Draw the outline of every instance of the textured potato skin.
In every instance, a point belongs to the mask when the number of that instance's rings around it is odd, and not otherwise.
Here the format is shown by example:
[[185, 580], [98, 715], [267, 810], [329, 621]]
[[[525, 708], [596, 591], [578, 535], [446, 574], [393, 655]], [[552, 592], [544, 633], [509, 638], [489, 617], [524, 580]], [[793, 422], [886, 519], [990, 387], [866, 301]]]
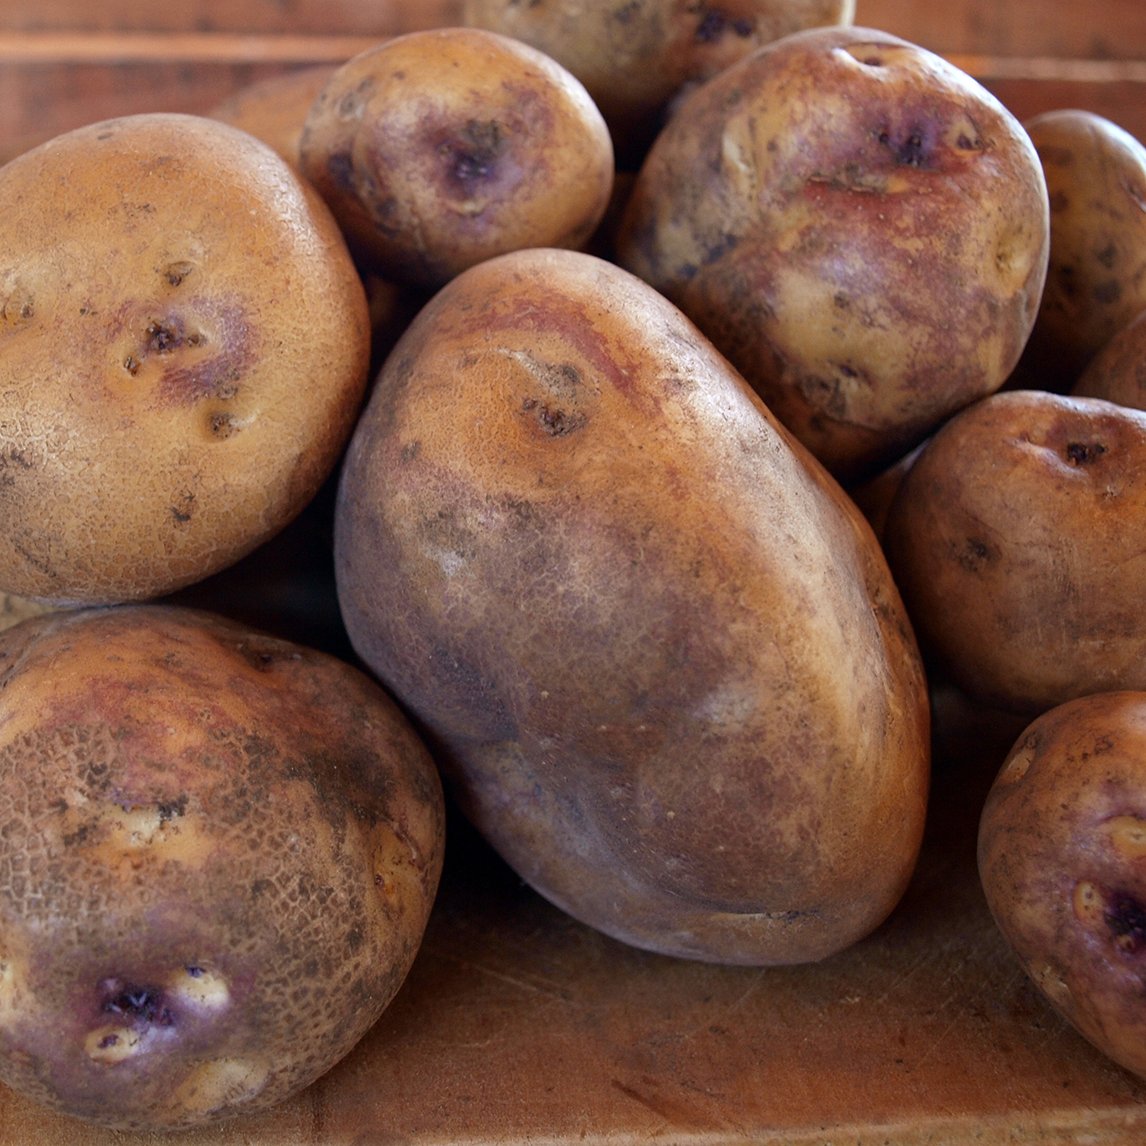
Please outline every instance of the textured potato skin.
[[809, 27], [852, 23], [855, 0], [726, 0], [718, 5], [682, 0], [648, 0], [636, 5], [624, 0], [604, 4], [598, 0], [538, 0], [525, 5], [512, 0], [465, 0], [462, 6], [462, 21], [525, 41], [559, 61], [583, 82], [608, 122], [622, 165], [637, 166], [661, 125], [670, 101], [689, 85], [704, 81], [770, 41]]
[[347, 453], [334, 520], [336, 576], [344, 618], [356, 650], [424, 729], [468, 816], [527, 881], [572, 915], [636, 946], [691, 958], [756, 965], [822, 958], [866, 934], [895, 907], [915, 863], [926, 799], [928, 708], [914, 637], [869, 526], [836, 485], [770, 417], [752, 392], [683, 315], [655, 292], [612, 264], [577, 252], [519, 251], [459, 275], [423, 309], [389, 357]]
[[433, 289], [470, 264], [514, 248], [536, 246], [581, 247], [592, 237], [610, 202], [615, 157], [607, 125], [582, 84], [556, 61], [524, 43], [481, 29], [449, 27], [409, 33], [378, 43], [340, 66], [317, 96], [307, 116], [299, 146], [302, 171], [320, 191], [354, 245], [359, 260], [388, 279]]
[[856, 27], [811, 29], [774, 42], [728, 68], [682, 101], [649, 152], [627, 204], [617, 243], [618, 261], [675, 301], [739, 369], [785, 425], [846, 484], [866, 479], [909, 451], [950, 414], [1001, 386], [1011, 373], [1034, 322], [1049, 253], [1048, 204], [1038, 157], [1017, 119], [975, 81], [931, 52], [880, 31]]
[[1037, 318], [1018, 370], [1021, 385], [1063, 392], [1070, 389], [1096, 353], [1146, 306], [1146, 144], [1103, 116], [1084, 109], [1062, 108], [1031, 117], [1025, 124], [1043, 167], [1050, 203], [1050, 262]]
[[46, 614], [0, 633], [0, 1055], [4, 1083], [60, 1111], [103, 1125], [135, 1129], [188, 1127], [268, 1107], [308, 1084], [350, 1050], [396, 993], [418, 949], [441, 870], [444, 830], [441, 784], [426, 748], [376, 682], [343, 662], [199, 611], [147, 605]]
[[1146, 1078], [1146, 1020], [1141, 1006], [1143, 963], [1146, 953], [1146, 701], [1146, 692], [1120, 691], [1075, 698], [1040, 715], [1017, 740], [1002, 767], [984, 805], [979, 825], [978, 860], [981, 879], [991, 912], [1026, 973], [1048, 1001], [1096, 1047], [1124, 1067]]
[[57, 603], [102, 604], [159, 596], [222, 569], [273, 535], [299, 512], [334, 468], [362, 403], [369, 365], [369, 320], [365, 292], [337, 224], [321, 200], [270, 147], [232, 126], [203, 117], [158, 113], [129, 116], [76, 129], [22, 155], [0, 171], [0, 590]]
[[1017, 390], [993, 394], [956, 415], [930, 439], [905, 475], [888, 510], [883, 529], [884, 547], [924, 650], [970, 694], [1009, 709], [1032, 714], [1087, 692], [1146, 687], [1146, 558], [1140, 541], [1146, 522], [1146, 414], [1099, 399]]

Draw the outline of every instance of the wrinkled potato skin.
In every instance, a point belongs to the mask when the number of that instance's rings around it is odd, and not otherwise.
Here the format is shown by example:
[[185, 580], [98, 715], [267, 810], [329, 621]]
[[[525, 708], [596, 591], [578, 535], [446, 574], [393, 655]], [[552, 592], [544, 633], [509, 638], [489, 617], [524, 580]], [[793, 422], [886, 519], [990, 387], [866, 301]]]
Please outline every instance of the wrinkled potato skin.
[[53, 603], [100, 604], [157, 597], [222, 569], [261, 544], [296, 516], [335, 467], [365, 395], [369, 357], [369, 319], [364, 288], [333, 218], [320, 199], [274, 151], [244, 132], [205, 117], [148, 113], [81, 127], [17, 158], [0, 170], [0, 550], [0, 590]]
[[573, 916], [633, 945], [689, 958], [747, 964], [800, 962], [829, 955], [869, 932], [898, 902], [915, 862], [926, 801], [929, 715], [915, 642], [876, 541], [859, 511], [788, 436], [699, 332], [660, 295], [610, 263], [574, 251], [522, 251], [486, 262], [453, 280], [416, 318], [387, 361], [348, 451], [334, 520], [336, 575], [344, 618], [358, 652], [425, 730], [465, 812], [523, 878]]
[[888, 511], [883, 533], [884, 548], [925, 652], [969, 694], [1014, 711], [1036, 713], [1080, 694], [1146, 686], [1146, 557], [1141, 540], [1146, 523], [1146, 414], [1108, 402], [1018, 389], [992, 395], [952, 418], [925, 446], [905, 476]]
[[637, 165], [659, 128], [672, 99], [689, 85], [702, 82], [765, 44], [808, 27], [852, 23], [855, 0], [726, 0], [719, 4], [698, 4], [690, 0], [646, 0], [637, 6], [626, 0], [610, 3], [588, 0], [546, 0], [525, 4], [510, 0], [463, 0], [462, 21], [528, 42], [560, 62], [583, 82], [607, 120], [623, 165]]
[[1025, 123], [1043, 166], [1050, 202], [1050, 260], [1046, 283], [1035, 325], [1017, 373], [1020, 385], [1063, 392], [1071, 388], [1094, 355], [1146, 306], [1146, 145], [1114, 123], [1088, 110], [1059, 108], [1031, 118]]
[[1090, 360], [1070, 390], [1074, 396], [1102, 398], [1135, 409], [1146, 410], [1146, 307], [1137, 317], [1113, 336]]
[[580, 81], [553, 60], [525, 44], [484, 30], [452, 27], [408, 33], [367, 49], [340, 67], [317, 97], [307, 117], [300, 144], [302, 170], [327, 200], [363, 263], [396, 281], [433, 289], [469, 265], [505, 251], [530, 246], [580, 247], [591, 239], [610, 202], [615, 158], [607, 126]]
[[139, 1129], [193, 1126], [268, 1107], [311, 1082], [350, 1050], [396, 993], [419, 947], [443, 862], [444, 804], [435, 766], [405, 719], [374, 682], [345, 663], [203, 613], [158, 606], [129, 606], [44, 615], [0, 634], [0, 853], [7, 876], [0, 884], [0, 1078], [38, 1102], [101, 1125]]
[[298, 171], [300, 167], [299, 143], [307, 115], [313, 103], [338, 66], [333, 64], [318, 64], [297, 69], [254, 82], [244, 87], [214, 107], [208, 115], [248, 132], [269, 145]]
[[684, 99], [651, 149], [632, 192], [618, 242], [618, 260], [679, 304], [741, 371], [783, 423], [846, 485], [866, 479], [910, 450], [950, 414], [1002, 385], [1015, 365], [1034, 321], [1049, 252], [1048, 206], [1037, 155], [1016, 119], [975, 81], [929, 52], [883, 32], [853, 27], [811, 30], [774, 43], [728, 69]]
[[1143, 924], [1146, 893], [1146, 692], [1122, 691], [1080, 697], [1039, 716], [1018, 739], [999, 772], [981, 813], [977, 861], [990, 910], [1026, 973], [1052, 1006], [1099, 1050], [1130, 1071], [1146, 1078], [1146, 1021], [1141, 1004], [1146, 935]]

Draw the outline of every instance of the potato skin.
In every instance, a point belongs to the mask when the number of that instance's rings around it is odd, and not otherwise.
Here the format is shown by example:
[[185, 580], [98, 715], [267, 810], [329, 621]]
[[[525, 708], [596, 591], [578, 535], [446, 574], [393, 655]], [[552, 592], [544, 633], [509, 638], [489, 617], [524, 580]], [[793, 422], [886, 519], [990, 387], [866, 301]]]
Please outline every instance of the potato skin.
[[1011, 710], [1033, 714], [1073, 697], [1097, 691], [1146, 688], [1146, 557], [1140, 539], [1146, 524], [1146, 414], [1099, 399], [1017, 390], [991, 395], [953, 417], [926, 444], [903, 479], [886, 515], [883, 544], [925, 653], [971, 695]]
[[307, 116], [300, 142], [301, 169], [320, 191], [354, 245], [359, 261], [390, 280], [435, 289], [463, 268], [504, 251], [531, 246], [580, 247], [591, 239], [610, 202], [615, 157], [607, 126], [582, 84], [556, 61], [522, 42], [479, 29], [449, 27], [408, 33], [379, 43], [340, 66], [317, 96]]
[[342, 662], [198, 611], [142, 605], [49, 614], [0, 633], [0, 910], [0, 1078], [39, 1102], [101, 1125], [136, 1129], [188, 1127], [268, 1107], [311, 1082], [349, 1051], [397, 992], [420, 944], [441, 868], [445, 819], [440, 782], [426, 749], [394, 704], [370, 678]]
[[573, 916], [633, 945], [684, 957], [750, 965], [823, 958], [870, 932], [896, 905], [914, 866], [927, 799], [927, 695], [913, 635], [871, 529], [834, 481], [794, 443], [703, 336], [663, 297], [614, 265], [583, 253], [533, 250], [503, 255], [459, 275], [421, 311], [386, 362], [348, 451], [335, 510], [335, 568], [343, 614], [354, 647], [425, 731], [464, 811], [523, 878]]
[[819, 25], [850, 24], [854, 16], [855, 0], [725, 0], [719, 6], [685, 0], [648, 0], [636, 5], [629, 2], [603, 3], [598, 0], [538, 0], [525, 4], [510, 0], [464, 0], [461, 21], [525, 41], [559, 61], [583, 82], [608, 123], [622, 167], [636, 169], [660, 127], [672, 100], [689, 85], [702, 82], [767, 43], [802, 29]]
[[366, 294], [337, 225], [322, 201], [270, 147], [229, 125], [203, 117], [158, 113], [129, 116], [76, 129], [22, 155], [0, 171], [0, 590], [54, 603], [99, 604], [156, 597], [218, 571], [260, 545], [300, 512], [335, 467], [365, 394], [370, 346]]
[[1045, 275], [1049, 244], [1048, 204], [1037, 154], [1016, 118], [976, 81], [925, 49], [869, 27], [817, 28], [782, 38], [725, 70], [682, 101], [649, 152], [627, 205], [617, 245], [619, 262], [677, 302], [747, 378], [782, 422], [846, 485], [865, 480], [906, 453], [956, 410], [1002, 386], [1016, 364], [1034, 321]]
[[1146, 1078], [1146, 1021], [1142, 1007], [1143, 961], [1146, 949], [1146, 692], [1119, 691], [1076, 698], [1039, 715], [1016, 741], [993, 784], [981, 814], [978, 839], [978, 862], [982, 884], [991, 912], [1026, 973], [1049, 1003], [1099, 1050], [1130, 1071]]
[[1036, 115], [1025, 124], [1043, 167], [1050, 203], [1050, 263], [1036, 321], [1017, 372], [1022, 386], [1064, 392], [1071, 388], [1094, 355], [1140, 312], [1146, 308], [1146, 144], [1108, 119], [1085, 109], [1063, 108]]
[[1073, 396], [1102, 398], [1135, 409], [1146, 410], [1146, 307], [1135, 318], [1111, 337], [1094, 355], [1069, 390]]

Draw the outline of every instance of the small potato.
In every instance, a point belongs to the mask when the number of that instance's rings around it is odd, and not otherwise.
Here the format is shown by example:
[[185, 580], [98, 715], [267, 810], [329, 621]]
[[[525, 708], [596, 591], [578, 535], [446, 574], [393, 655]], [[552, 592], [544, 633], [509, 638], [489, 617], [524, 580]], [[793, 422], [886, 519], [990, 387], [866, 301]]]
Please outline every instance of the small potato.
[[617, 244], [618, 260], [678, 304], [731, 360], [785, 425], [846, 485], [864, 480], [913, 448], [950, 414], [1002, 386], [1015, 365], [1034, 321], [1048, 256], [1048, 206], [1038, 158], [1019, 122], [981, 84], [934, 54], [879, 30], [853, 27], [815, 29], [781, 38], [726, 69], [682, 101], [649, 152], [628, 202]]
[[992, 394], [953, 417], [927, 443], [905, 475], [888, 510], [883, 533], [884, 548], [926, 654], [969, 695], [1007, 709], [1033, 714], [1081, 694], [1146, 686], [1146, 413], [1098, 399], [1016, 390]]
[[635, 170], [657, 131], [672, 101], [687, 86], [704, 81], [761, 46], [783, 36], [812, 26], [849, 24], [854, 16], [855, 0], [726, 0], [718, 5], [687, 0], [646, 0], [635, 5], [628, 0], [535, 0], [525, 5], [516, 0], [463, 0], [462, 22], [508, 35], [533, 45], [559, 61], [583, 82], [601, 110], [609, 126], [622, 167]]
[[1093, 356], [1146, 307], [1146, 145], [1113, 122], [1088, 110], [1060, 109], [1034, 116], [1025, 125], [1037, 150], [1045, 174], [1050, 206], [1050, 263], [1039, 312], [1016, 376], [1020, 386], [1065, 392], [1070, 389]]
[[295, 168], [299, 168], [299, 142], [307, 115], [312, 104], [338, 65], [332, 64], [319, 64], [297, 69], [254, 82], [244, 87], [209, 111], [210, 116], [246, 131], [268, 144]]
[[982, 810], [978, 836], [978, 863], [982, 885], [992, 914], [1025, 972], [1047, 1001], [1093, 1045], [1123, 1067], [1146, 1079], [1146, 1016], [1142, 995], [1146, 964], [1146, 692], [1120, 691], [1080, 697], [1044, 712], [1019, 736], [996, 778]]
[[101, 1126], [145, 1130], [183, 1129], [266, 1109], [309, 1085], [348, 1053], [388, 1006], [414, 962], [433, 903], [444, 857], [445, 807], [436, 767], [410, 724], [377, 684], [344, 662], [209, 614], [165, 606], [128, 605], [43, 615], [0, 633], [0, 955], [0, 1080], [39, 1103]]
[[1072, 395], [1098, 397], [1137, 409], [1146, 409], [1146, 307], [1136, 318], [1112, 337], [1091, 359], [1071, 389]]
[[336, 222], [319, 196], [273, 149], [243, 131], [206, 117], [153, 113], [100, 122], [66, 133], [0, 168], [0, 590], [43, 601], [93, 604], [145, 599], [173, 591], [230, 565], [281, 530], [313, 498], [340, 458], [365, 394], [370, 351], [369, 315], [364, 288]]
[[522, 247], [580, 247], [590, 242], [610, 203], [615, 156], [606, 124], [580, 81], [549, 57], [524, 43], [483, 30], [452, 27], [405, 34], [367, 49], [339, 68], [320, 92], [307, 117], [300, 143], [301, 169], [326, 199], [363, 264], [386, 279], [425, 288], [436, 288], [461, 270], [494, 255]]

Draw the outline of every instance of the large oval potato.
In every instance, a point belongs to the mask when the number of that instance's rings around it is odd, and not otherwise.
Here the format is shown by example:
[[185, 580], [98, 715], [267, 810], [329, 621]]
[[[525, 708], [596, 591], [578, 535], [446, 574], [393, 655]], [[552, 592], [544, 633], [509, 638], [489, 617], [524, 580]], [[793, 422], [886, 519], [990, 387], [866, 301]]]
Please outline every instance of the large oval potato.
[[836, 483], [777, 425], [755, 395], [687, 319], [652, 288], [604, 260], [579, 252], [531, 250], [490, 259], [453, 279], [420, 312], [386, 362], [348, 451], [335, 508], [335, 561], [340, 603], [354, 647], [425, 731], [468, 816], [524, 879], [572, 915], [634, 945], [686, 957], [756, 965], [823, 958], [865, 935], [891, 912], [907, 884], [919, 847], [928, 783], [928, 711], [925, 684], [912, 633], [873, 532]]
[[902, 479], [884, 521], [883, 543], [925, 653], [971, 695], [1000, 706], [1032, 714], [1083, 693], [1146, 687], [1146, 552], [1141, 541], [1146, 525], [1146, 413], [1094, 398], [1075, 398], [1042, 391], [1007, 390], [987, 397], [953, 417], [926, 444]]
[[1000, 387], [1010, 375], [1034, 322], [1049, 255], [1048, 204], [1038, 156], [1016, 118], [975, 80], [931, 52], [876, 29], [817, 28], [775, 41], [722, 72], [683, 100], [649, 152], [629, 199], [617, 244], [618, 260], [675, 301], [737, 366], [784, 424], [839, 478], [849, 484], [868, 478], [906, 453], [956, 410]]
[[1141, 1002], [1146, 951], [1146, 691], [1121, 691], [1083, 696], [1044, 712], [1018, 737], [995, 780], [982, 811], [977, 842], [980, 877], [990, 910], [1025, 972], [1048, 1002], [1089, 1041], [1120, 1065], [1146, 1078], [1146, 1015]]
[[1088, 110], [1064, 107], [1033, 116], [1025, 125], [1040, 158], [1047, 184], [1050, 207], [1050, 258], [1047, 278], [1034, 328], [1017, 371], [1019, 385], [1065, 392], [1072, 387], [1093, 356], [1146, 306], [1146, 145], [1111, 120]]
[[465, 267], [505, 251], [532, 246], [582, 247], [592, 238], [611, 201], [615, 157], [607, 126], [581, 82], [556, 61], [524, 43], [481, 29], [446, 27], [393, 37], [361, 52], [336, 70], [311, 105], [299, 144], [301, 168], [327, 201], [362, 262], [388, 279], [434, 289]]
[[516, 0], [462, 0], [462, 21], [528, 42], [564, 65], [583, 82], [607, 121], [622, 167], [636, 169], [660, 127], [673, 99], [689, 86], [703, 81], [767, 43], [807, 27], [849, 24], [854, 17], [855, 0], [724, 0], [718, 5], [685, 0], [646, 0], [636, 5], [627, 0], [604, 4], [599, 0], [535, 0], [525, 5]]
[[273, 149], [244, 132], [206, 117], [153, 113], [97, 123], [64, 134], [0, 167], [0, 591], [56, 602], [100, 603], [156, 597], [214, 573], [252, 550], [294, 519], [330, 475], [345, 445], [365, 394], [371, 345], [365, 291], [336, 222], [320, 198]]
[[39, 1102], [102, 1126], [171, 1130], [265, 1109], [306, 1086], [347, 1054], [390, 1002], [414, 961], [432, 905], [444, 855], [444, 805], [438, 773], [423, 743], [377, 682], [341, 661], [205, 613], [151, 604], [46, 614], [0, 633], [0, 945], [0, 1079]]

